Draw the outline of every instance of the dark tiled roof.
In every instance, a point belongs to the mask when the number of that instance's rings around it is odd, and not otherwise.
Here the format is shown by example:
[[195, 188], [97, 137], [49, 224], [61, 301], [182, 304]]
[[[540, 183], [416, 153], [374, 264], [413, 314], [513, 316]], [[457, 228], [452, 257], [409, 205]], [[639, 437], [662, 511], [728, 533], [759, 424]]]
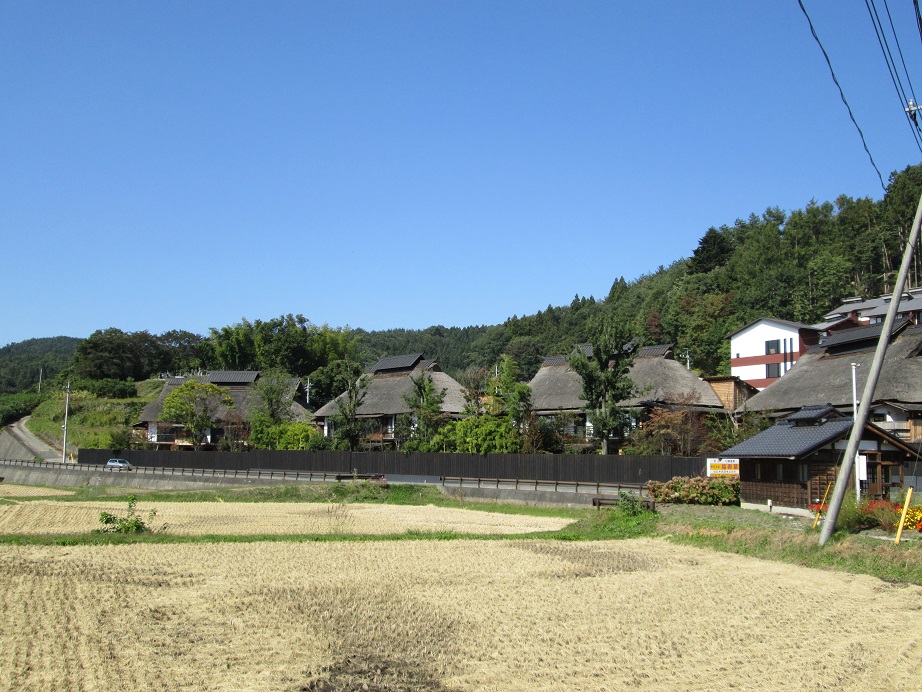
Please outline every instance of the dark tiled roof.
[[806, 406], [800, 410], [786, 417], [785, 420], [799, 423], [812, 422], [816, 422], [828, 417], [840, 417], [838, 410], [830, 404]]
[[[867, 341], [876, 342], [879, 338], [883, 328], [883, 322], [878, 324], [853, 328], [835, 332], [822, 341], [821, 345], [827, 349], [840, 347], [846, 345], [856, 344]], [[891, 335], [895, 335], [899, 333], [910, 324], [910, 321], [905, 319], [894, 323], [891, 333]]]
[[788, 419], [779, 422], [770, 428], [720, 453], [720, 457], [741, 458], [801, 458], [832, 442], [845, 437], [852, 428], [852, 420], [849, 416], [830, 419], [820, 425], [796, 425]]
[[414, 353], [395, 356], [389, 356], [381, 358], [376, 364], [369, 369], [369, 373], [379, 373], [392, 370], [408, 370], [413, 369], [422, 358], [422, 353]]
[[259, 377], [259, 371], [213, 371], [200, 375], [166, 377], [166, 384], [176, 386], [192, 380], [204, 383], [211, 383], [221, 385], [248, 385], [253, 383]]
[[552, 356], [547, 356], [542, 364], [542, 367], [549, 367], [553, 366], [566, 365], [568, 364], [567, 357], [562, 355], [556, 355]]
[[654, 345], [641, 347], [636, 354], [635, 358], [654, 357], [665, 357], [671, 354], [674, 344], [668, 344]]
[[216, 384], [251, 384], [258, 378], [259, 371], [213, 371], [206, 374], [206, 381]]

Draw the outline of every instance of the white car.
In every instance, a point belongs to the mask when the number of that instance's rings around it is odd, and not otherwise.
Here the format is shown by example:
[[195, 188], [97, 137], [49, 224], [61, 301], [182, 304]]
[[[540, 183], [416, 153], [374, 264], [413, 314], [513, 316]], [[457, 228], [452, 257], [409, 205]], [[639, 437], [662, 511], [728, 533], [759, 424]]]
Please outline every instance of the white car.
[[109, 459], [106, 464], [106, 469], [119, 470], [133, 470], [134, 467], [126, 460], [122, 459]]

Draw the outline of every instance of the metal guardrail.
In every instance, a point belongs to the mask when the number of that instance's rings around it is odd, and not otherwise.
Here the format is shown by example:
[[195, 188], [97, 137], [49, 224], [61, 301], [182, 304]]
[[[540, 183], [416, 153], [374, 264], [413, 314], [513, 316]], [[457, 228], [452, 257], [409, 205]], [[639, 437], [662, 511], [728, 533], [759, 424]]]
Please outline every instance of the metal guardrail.
[[[136, 466], [130, 470], [107, 467], [103, 464], [81, 464], [46, 461], [0, 459], [0, 465], [21, 466], [39, 468], [100, 473], [173, 476], [270, 479], [316, 482], [340, 482], [344, 480], [376, 478], [378, 474], [356, 474], [352, 472], [322, 472], [288, 471], [265, 469], [200, 469]], [[605, 494], [617, 496], [622, 491], [632, 492], [642, 496], [649, 491], [646, 484], [513, 479], [442, 476], [441, 481], [445, 487], [520, 490]]]
[[587, 482], [583, 481], [563, 481], [487, 478], [476, 478], [445, 476], [440, 478], [445, 487], [501, 489], [584, 493], [607, 494], [618, 495], [622, 490], [636, 493], [642, 497], [648, 490], [648, 486], [643, 484]]
[[61, 470], [82, 471], [97, 473], [101, 472], [117, 474], [153, 475], [206, 477], [272, 479], [320, 482], [329, 482], [354, 479], [354, 474], [347, 472], [302, 472], [265, 469], [245, 469], [241, 470], [225, 469], [197, 469], [166, 467], [152, 467], [136, 466], [129, 470], [116, 468], [109, 468], [104, 465], [55, 462], [39, 462], [31, 460], [12, 460], [0, 459], [0, 464], [5, 465]]

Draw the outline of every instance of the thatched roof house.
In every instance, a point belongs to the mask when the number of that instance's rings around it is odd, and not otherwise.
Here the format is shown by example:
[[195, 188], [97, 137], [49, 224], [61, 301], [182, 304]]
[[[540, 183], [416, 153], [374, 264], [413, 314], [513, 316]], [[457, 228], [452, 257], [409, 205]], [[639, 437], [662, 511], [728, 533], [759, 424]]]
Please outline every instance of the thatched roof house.
[[[453, 416], [460, 416], [464, 409], [465, 403], [461, 385], [438, 367], [436, 361], [424, 359], [422, 353], [416, 353], [382, 358], [366, 371], [368, 382], [364, 397], [358, 409], [358, 417], [379, 420], [378, 428], [369, 435], [368, 441], [383, 444], [396, 443], [394, 436], [397, 416], [411, 413], [407, 400], [414, 390], [411, 378], [416, 379], [425, 374], [432, 378], [435, 391], [444, 392], [441, 408], [443, 413]], [[338, 414], [342, 394], [316, 411], [315, 416], [318, 423], [323, 425], [325, 436], [332, 436], [331, 418]]]
[[[675, 359], [672, 344], [641, 347], [636, 354], [628, 374], [634, 385], [634, 396], [619, 402], [619, 406], [637, 408], [660, 406], [691, 406], [719, 410], [723, 410], [723, 403], [709, 383], [698, 377]], [[582, 397], [582, 379], [570, 366], [565, 356], [548, 356], [529, 385], [532, 391], [532, 407], [540, 415], [551, 415], [558, 412], [581, 412], [587, 401]]]
[[[159, 397], [154, 401], [149, 403], [142, 409], [135, 427], [146, 430], [147, 442], [166, 447], [184, 444], [181, 429], [177, 425], [159, 420], [165, 399], [174, 389], [191, 380], [214, 384], [222, 388], [233, 401], [233, 406], [229, 407], [222, 405], [218, 406], [216, 413], [216, 431], [206, 437], [205, 444], [214, 444], [223, 430], [229, 427], [239, 427], [247, 424], [258, 401], [254, 386], [260, 376], [260, 371], [212, 371], [200, 375], [167, 378]], [[300, 378], [292, 378], [291, 385], [296, 393], [290, 409], [291, 419], [301, 421], [310, 420], [311, 414], [304, 404], [304, 393]]]
[[637, 353], [629, 372], [629, 376], [634, 384], [635, 395], [619, 403], [620, 406], [631, 407], [683, 406], [719, 410], [723, 410], [723, 404], [711, 385], [674, 359], [673, 344], [641, 347]]

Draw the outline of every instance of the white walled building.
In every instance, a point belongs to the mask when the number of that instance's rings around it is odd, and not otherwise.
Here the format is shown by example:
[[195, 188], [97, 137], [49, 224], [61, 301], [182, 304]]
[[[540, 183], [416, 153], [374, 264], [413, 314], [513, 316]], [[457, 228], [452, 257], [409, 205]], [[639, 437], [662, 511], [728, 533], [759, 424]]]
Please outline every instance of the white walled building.
[[763, 318], [750, 323], [729, 336], [731, 344], [731, 375], [738, 377], [760, 391], [784, 375], [795, 364], [802, 353], [819, 342], [821, 331], [818, 327], [772, 318]]

